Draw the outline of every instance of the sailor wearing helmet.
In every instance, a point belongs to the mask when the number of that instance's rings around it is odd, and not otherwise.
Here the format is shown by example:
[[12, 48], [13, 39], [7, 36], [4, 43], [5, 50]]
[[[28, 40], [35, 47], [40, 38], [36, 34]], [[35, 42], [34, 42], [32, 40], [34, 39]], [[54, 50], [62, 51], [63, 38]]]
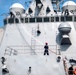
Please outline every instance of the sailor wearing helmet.
[[45, 48], [44, 53], [45, 56], [46, 54], [49, 55], [49, 50], [48, 52], [49, 46], [48, 48], [48, 43], [45, 43], [44, 50]]

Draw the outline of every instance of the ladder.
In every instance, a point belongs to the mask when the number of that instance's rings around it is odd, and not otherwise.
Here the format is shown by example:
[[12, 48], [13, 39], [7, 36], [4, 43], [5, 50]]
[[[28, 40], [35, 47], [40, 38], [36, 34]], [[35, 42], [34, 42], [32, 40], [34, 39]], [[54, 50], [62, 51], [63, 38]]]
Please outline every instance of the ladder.
[[[56, 53], [57, 53], [57, 55], [61, 55], [61, 48], [60, 48], [60, 45], [57, 44], [56, 42]], [[59, 34], [58, 30], [56, 31], [56, 38], [58, 35]], [[58, 28], [57, 28], [58, 29]]]
[[32, 27], [32, 35], [33, 37], [31, 39], [31, 50], [32, 50], [31, 54], [36, 54], [35, 50], [36, 40], [35, 41], [36, 33], [36, 27]]
[[59, 44], [58, 47], [58, 53], [56, 54], [61, 55], [61, 50]]

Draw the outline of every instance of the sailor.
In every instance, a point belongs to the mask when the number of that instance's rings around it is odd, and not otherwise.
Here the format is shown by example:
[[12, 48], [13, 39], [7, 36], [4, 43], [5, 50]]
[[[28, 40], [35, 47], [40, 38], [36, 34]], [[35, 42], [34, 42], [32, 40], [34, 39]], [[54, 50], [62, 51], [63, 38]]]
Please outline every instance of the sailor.
[[1, 61], [2, 63], [3, 65], [6, 60], [5, 57], [1, 57], [2, 61]]
[[74, 75], [76, 75], [76, 66], [74, 69]]
[[2, 74], [4, 75], [8, 73], [9, 73], [9, 71], [6, 66], [6, 64], [4, 64], [2, 68]]
[[16, 17], [16, 11], [15, 13], [12, 9], [9, 14], [11, 15], [9, 16], [13, 18]]
[[13, 13], [11, 11], [10, 13], [10, 17], [14, 17]]
[[48, 50], [49, 48], [48, 43], [45, 43], [44, 50], [45, 48], [44, 53], [45, 56], [46, 54], [49, 55], [49, 51]]
[[60, 62], [61, 58], [61, 56], [59, 54], [57, 57], [57, 62]]
[[31, 73], [31, 68], [30, 66], [28, 72]]
[[73, 75], [73, 65], [70, 66], [72, 67], [69, 67], [68, 73], [69, 75]]
[[65, 11], [65, 15], [67, 15], [68, 17], [69, 13], [68, 9], [67, 8]]

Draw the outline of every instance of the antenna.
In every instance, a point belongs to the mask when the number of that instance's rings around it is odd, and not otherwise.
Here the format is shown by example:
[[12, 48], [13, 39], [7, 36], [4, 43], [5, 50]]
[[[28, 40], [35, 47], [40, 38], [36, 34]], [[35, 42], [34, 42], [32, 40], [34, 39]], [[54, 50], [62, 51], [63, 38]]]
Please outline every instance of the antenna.
[[60, 3], [63, 3], [65, 1], [63, 0], [52, 0], [52, 3], [55, 10], [60, 11]]
[[30, 5], [32, 1], [25, 1], [25, 6], [28, 7], [29, 7], [29, 3]]
[[10, 13], [4, 13], [0, 15], [3, 16], [7, 17], [9, 14]]
[[60, 3], [63, 3], [64, 1], [65, 0], [61, 0], [61, 1], [57, 3], [57, 11], [60, 11]]
[[16, 0], [11, 0], [11, 6], [15, 1]]

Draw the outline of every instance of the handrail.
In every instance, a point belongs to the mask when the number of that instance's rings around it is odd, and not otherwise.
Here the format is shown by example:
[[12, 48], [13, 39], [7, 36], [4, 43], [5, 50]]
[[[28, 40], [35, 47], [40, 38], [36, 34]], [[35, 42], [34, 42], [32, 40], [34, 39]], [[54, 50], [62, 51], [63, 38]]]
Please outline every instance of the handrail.
[[6, 27], [3, 33], [3, 35], [1, 39], [0, 46], [1, 46], [3, 39], [6, 29]]
[[58, 54], [50, 49], [48, 50], [51, 51], [53, 53], [57, 55]]
[[[17, 51], [18, 53], [19, 54], [23, 54], [21, 53], [26, 54], [31, 52], [31, 48], [30, 50], [29, 46], [22, 46], [24, 45], [19, 46], [15, 45], [17, 46], [7, 46], [7, 48], [6, 48], [8, 52], [10, 49]], [[44, 45], [36, 45], [35, 47], [35, 51], [38, 55], [38, 53], [43, 53], [44, 51]], [[57, 54], [57, 50], [56, 52], [57, 48], [56, 50], [56, 45], [49, 45], [49, 52], [51, 52], [55, 54]]]
[[63, 59], [63, 64], [65, 72], [66, 75], [68, 75], [68, 71], [67, 64], [65, 59]]

